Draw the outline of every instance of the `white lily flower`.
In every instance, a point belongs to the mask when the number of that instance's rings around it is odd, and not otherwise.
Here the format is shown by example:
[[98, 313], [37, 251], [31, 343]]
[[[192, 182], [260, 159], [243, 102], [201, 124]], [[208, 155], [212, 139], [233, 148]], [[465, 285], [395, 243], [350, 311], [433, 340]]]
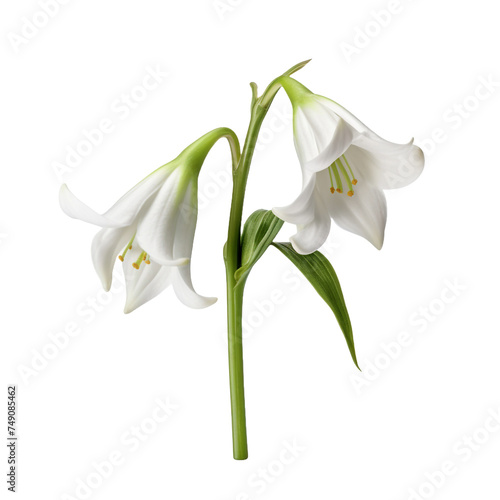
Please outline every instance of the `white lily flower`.
[[195, 291], [191, 282], [190, 262], [197, 219], [197, 186], [199, 172], [206, 156], [213, 145], [220, 137], [233, 135], [229, 129], [217, 129], [202, 137], [188, 147], [174, 160], [156, 170], [124, 195], [105, 214], [98, 214], [74, 196], [65, 184], [60, 188], [60, 204], [64, 212], [71, 217], [102, 227], [93, 240], [91, 250], [93, 263], [104, 289], [108, 291], [111, 287], [113, 268], [118, 257], [122, 261], [126, 284], [126, 302], [124, 312], [128, 313], [155, 297], [170, 285], [181, 302], [192, 308], [202, 308], [212, 305], [218, 299], [199, 295]]
[[301, 254], [309, 254], [318, 249], [327, 239], [332, 219], [342, 228], [364, 237], [380, 250], [383, 244], [387, 213], [385, 196], [383, 190], [406, 186], [415, 180], [423, 170], [424, 160], [422, 151], [411, 141], [407, 144], [397, 144], [386, 141], [373, 132], [347, 110], [330, 99], [314, 94], [294, 79], [287, 77], [280, 81], [292, 102], [293, 110], [294, 142], [302, 169], [303, 179], [302, 192], [290, 206], [272, 209], [276, 216], [297, 226], [297, 232], [290, 240], [295, 250]]

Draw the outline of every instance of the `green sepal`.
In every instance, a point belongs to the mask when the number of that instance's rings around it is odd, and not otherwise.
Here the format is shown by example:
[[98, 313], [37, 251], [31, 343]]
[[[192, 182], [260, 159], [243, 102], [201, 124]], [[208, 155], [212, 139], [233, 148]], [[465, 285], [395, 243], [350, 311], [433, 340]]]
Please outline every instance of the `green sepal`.
[[280, 251], [297, 267], [308, 280], [334, 313], [345, 338], [353, 360], [357, 368], [359, 368], [356, 356], [351, 323], [338, 278], [331, 264], [325, 256], [318, 251], [308, 255], [303, 255], [296, 252], [290, 243], [271, 243]]
[[283, 221], [277, 217], [270, 211], [260, 209], [251, 214], [245, 223], [242, 234], [241, 244], [242, 248], [241, 261], [241, 265], [236, 271], [234, 275], [236, 283], [234, 287], [241, 286], [245, 282], [248, 275], [252, 268], [265, 252], [283, 225]]

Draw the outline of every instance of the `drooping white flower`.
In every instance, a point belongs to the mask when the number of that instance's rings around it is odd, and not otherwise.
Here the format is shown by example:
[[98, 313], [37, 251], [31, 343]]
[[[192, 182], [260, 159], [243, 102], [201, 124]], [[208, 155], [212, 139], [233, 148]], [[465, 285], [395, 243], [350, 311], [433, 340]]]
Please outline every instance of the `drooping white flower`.
[[171, 284], [177, 296], [186, 305], [193, 308], [202, 308], [212, 305], [217, 299], [199, 295], [194, 290], [191, 279], [190, 265], [197, 218], [197, 191], [198, 175], [204, 160], [213, 144], [222, 136], [228, 136], [227, 129], [217, 129], [202, 137], [183, 151], [176, 159], [156, 170], [124, 195], [105, 214], [98, 214], [75, 197], [65, 184], [60, 188], [60, 204], [64, 212], [71, 217], [102, 227], [93, 240], [91, 250], [93, 263], [104, 289], [108, 291], [111, 286], [113, 269], [118, 257], [122, 261], [126, 284], [126, 301], [124, 313], [128, 313], [155, 297]]
[[297, 232], [290, 240], [295, 250], [301, 254], [309, 254], [318, 249], [327, 239], [332, 219], [342, 228], [364, 237], [380, 250], [383, 244], [387, 213], [385, 196], [383, 190], [402, 187], [411, 183], [421, 174], [424, 164], [423, 152], [411, 141], [407, 144], [397, 144], [384, 140], [368, 128], [346, 109], [330, 99], [314, 94], [294, 79], [287, 77], [280, 80], [292, 103], [293, 109], [294, 142], [302, 169], [303, 179], [302, 192], [290, 206], [272, 209], [276, 216], [297, 226]]

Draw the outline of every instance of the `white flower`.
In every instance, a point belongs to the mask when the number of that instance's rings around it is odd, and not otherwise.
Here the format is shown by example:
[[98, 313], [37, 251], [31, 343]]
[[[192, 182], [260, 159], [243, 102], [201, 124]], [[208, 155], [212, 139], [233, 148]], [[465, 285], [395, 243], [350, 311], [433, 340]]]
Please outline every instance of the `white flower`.
[[383, 244], [387, 213], [384, 189], [398, 188], [408, 185], [421, 174], [424, 164], [423, 152], [411, 142], [407, 144], [395, 144], [382, 139], [340, 105], [326, 98], [312, 93], [294, 79], [287, 77], [280, 80], [292, 103], [295, 147], [302, 167], [303, 181], [302, 192], [290, 206], [272, 209], [275, 215], [287, 222], [297, 225], [297, 232], [290, 240], [295, 250], [302, 255], [312, 253], [324, 243], [330, 231], [331, 218], [342, 228], [364, 237], [380, 250]]
[[203, 308], [211, 305], [218, 299], [199, 296], [193, 288], [190, 270], [190, 262], [197, 219], [197, 187], [199, 171], [208, 152], [225, 129], [217, 129], [204, 136], [187, 148], [173, 161], [159, 168], [130, 190], [101, 216], [79, 200], [63, 185], [60, 191], [60, 204], [64, 212], [71, 217], [102, 227], [93, 240], [91, 250], [94, 266], [105, 290], [110, 290], [113, 270], [117, 257], [122, 261], [126, 282], [126, 295], [125, 314], [130, 312], [156, 296], [170, 285], [183, 303], [192, 308]]

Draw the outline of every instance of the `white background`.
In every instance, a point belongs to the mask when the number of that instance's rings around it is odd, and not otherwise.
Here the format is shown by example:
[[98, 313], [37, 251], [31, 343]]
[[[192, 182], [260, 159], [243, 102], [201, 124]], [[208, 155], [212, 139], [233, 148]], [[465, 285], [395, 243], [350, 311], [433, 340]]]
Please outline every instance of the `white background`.
[[[498, 12], [492, 2], [381, 0], [350, 2], [236, 0], [176, 2], [70, 1], [45, 16], [39, 2], [24, 0], [1, 5], [1, 169], [0, 266], [2, 317], [2, 414], [6, 414], [6, 384], [18, 384], [18, 498], [42, 500], [72, 498], [159, 498], [228, 500], [328, 498], [388, 500], [499, 498], [500, 445], [500, 420], [498, 309], [498, 214], [500, 209], [498, 162], [500, 87]], [[324, 250], [338, 271], [353, 323], [356, 344], [363, 375], [356, 370], [331, 311], [277, 251], [271, 248], [250, 276], [245, 297], [245, 368], [250, 459], [241, 463], [232, 459], [225, 327], [224, 272], [222, 258], [229, 208], [228, 145], [217, 145], [204, 166], [200, 181], [200, 214], [193, 258], [193, 280], [199, 292], [220, 297], [216, 306], [197, 312], [182, 306], [169, 290], [128, 316], [123, 314], [124, 286], [116, 279], [114, 294], [102, 293], [90, 259], [90, 241], [97, 228], [65, 217], [58, 205], [57, 194], [62, 181], [94, 209], [104, 210], [129, 188], [206, 131], [228, 125], [243, 139], [249, 116], [250, 80], [261, 88], [296, 62], [314, 58], [296, 77], [312, 90], [340, 102], [383, 137], [398, 143], [414, 138], [426, 151], [425, 173], [410, 187], [388, 193], [389, 213], [385, 245], [380, 253], [362, 239], [334, 227]], [[300, 171], [293, 146], [289, 101], [280, 92], [267, 119], [250, 176], [245, 213], [290, 203], [300, 188]], [[113, 127], [78, 165], [57, 176], [55, 166], [106, 118]], [[165, 422], [156, 424], [157, 398], [168, 398], [176, 408]], [[154, 90], [136, 90], [150, 69], [165, 73]], [[55, 335], [74, 326], [76, 333], [60, 349], [53, 347]], [[121, 454], [122, 461], [99, 477], [94, 466]], [[135, 449], [129, 438], [134, 427], [143, 425], [145, 440]], [[119, 102], [130, 93], [140, 97], [132, 109]], [[284, 226], [282, 240], [293, 234], [293, 227]], [[0, 460], [6, 470], [6, 447]]]

